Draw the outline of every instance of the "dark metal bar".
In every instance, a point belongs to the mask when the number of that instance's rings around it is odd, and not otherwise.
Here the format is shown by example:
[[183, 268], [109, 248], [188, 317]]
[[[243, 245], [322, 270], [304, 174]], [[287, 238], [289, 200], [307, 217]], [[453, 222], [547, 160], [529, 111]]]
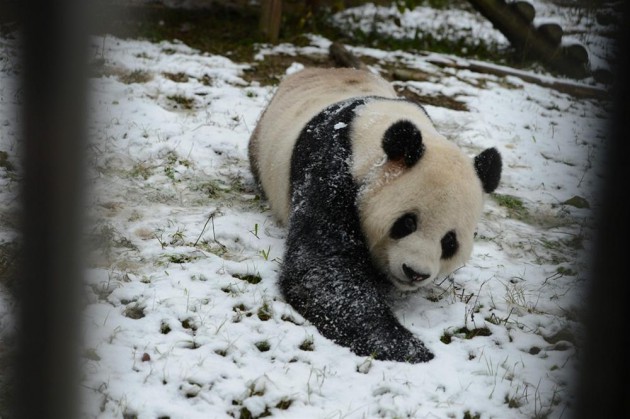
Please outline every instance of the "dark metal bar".
[[18, 366], [16, 418], [76, 418], [76, 392], [78, 385], [79, 313], [77, 301], [82, 272], [79, 253], [80, 248], [82, 171], [86, 117], [86, 65], [87, 48], [85, 0], [30, 0], [21, 2], [21, 22], [23, 38], [22, 110], [23, 126], [22, 150], [24, 158], [23, 205], [23, 261], [19, 299], [21, 314]]
[[628, 161], [630, 154], [630, 143], [628, 139], [628, 122], [630, 118], [630, 84], [627, 77], [630, 66], [628, 51], [630, 44], [630, 21], [628, 2], [623, 5], [625, 14], [617, 47], [618, 64], [616, 70], [615, 103], [613, 122], [609, 135], [610, 145], [606, 161], [606, 176], [600, 184], [603, 207], [598, 216], [598, 233], [592, 269], [590, 276], [590, 292], [585, 308], [588, 315], [586, 319], [587, 333], [586, 347], [581, 359], [580, 384], [576, 399], [575, 419], [608, 418], [630, 418], [630, 341], [627, 324], [629, 291], [629, 278], [627, 262], [630, 232], [630, 208], [627, 197], [630, 168]]

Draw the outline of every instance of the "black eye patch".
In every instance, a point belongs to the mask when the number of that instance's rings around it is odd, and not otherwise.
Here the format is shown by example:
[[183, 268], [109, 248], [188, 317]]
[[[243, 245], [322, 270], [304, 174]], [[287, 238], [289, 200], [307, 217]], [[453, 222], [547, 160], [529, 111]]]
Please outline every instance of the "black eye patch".
[[416, 214], [412, 213], [406, 213], [395, 221], [391, 228], [390, 233], [390, 238], [397, 240], [402, 238], [416, 231], [417, 227], [417, 218]]
[[441, 258], [444, 259], [448, 259], [455, 255], [458, 249], [459, 245], [455, 231], [448, 231], [441, 240], [442, 253]]

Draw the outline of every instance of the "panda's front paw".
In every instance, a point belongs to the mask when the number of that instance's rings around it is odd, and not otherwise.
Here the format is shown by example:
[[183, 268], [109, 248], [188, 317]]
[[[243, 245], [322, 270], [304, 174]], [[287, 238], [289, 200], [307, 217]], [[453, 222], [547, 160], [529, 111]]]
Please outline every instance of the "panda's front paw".
[[413, 343], [415, 344], [413, 349], [406, 360], [407, 362], [412, 363], [421, 363], [430, 361], [434, 358], [434, 354], [422, 344], [419, 340], [416, 344], [416, 342]]
[[423, 342], [414, 337], [406, 336], [403, 338], [393, 340], [387, 345], [380, 346], [380, 350], [376, 350], [373, 354], [374, 358], [378, 360], [403, 362], [414, 363], [412, 364], [427, 362], [433, 359], [434, 355], [423, 343]]

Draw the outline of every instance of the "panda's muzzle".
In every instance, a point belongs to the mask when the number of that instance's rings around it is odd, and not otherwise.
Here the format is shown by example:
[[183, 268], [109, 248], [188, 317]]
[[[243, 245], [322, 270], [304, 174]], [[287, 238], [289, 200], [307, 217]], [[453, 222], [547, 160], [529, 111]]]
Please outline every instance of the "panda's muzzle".
[[430, 274], [422, 273], [417, 272], [405, 264], [403, 264], [402, 267], [403, 271], [405, 275], [410, 281], [414, 282], [418, 282], [423, 281], [427, 279], [431, 276]]

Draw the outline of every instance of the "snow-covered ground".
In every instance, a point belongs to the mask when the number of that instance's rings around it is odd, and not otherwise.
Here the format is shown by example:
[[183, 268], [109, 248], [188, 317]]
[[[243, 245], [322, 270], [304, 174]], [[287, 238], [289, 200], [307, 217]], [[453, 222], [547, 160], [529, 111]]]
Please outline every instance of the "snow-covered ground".
[[423, 37], [430, 36], [439, 41], [468, 38], [468, 45], [483, 42], [492, 48], [505, 48], [509, 46], [507, 39], [498, 31], [494, 29], [491, 22], [472, 10], [464, 10], [460, 8], [437, 9], [429, 6], [419, 6], [413, 9], [401, 8], [394, 4], [387, 6], [376, 6], [370, 2], [362, 6], [347, 9], [334, 15], [332, 21], [337, 26], [350, 34], [359, 32], [378, 36], [388, 36], [398, 39], [416, 39], [420, 41]]
[[[508, 49], [510, 45], [508, 40], [466, 2], [445, 3], [443, 9], [437, 9], [426, 4], [411, 9], [398, 7], [395, 3], [389, 6], [377, 6], [371, 3], [358, 7], [350, 8], [334, 15], [332, 21], [334, 25], [341, 29], [351, 37], [363, 36], [384, 37], [413, 40], [420, 45], [426, 37], [439, 41], [449, 41], [454, 45], [461, 44], [461, 50], [452, 53], [465, 53], [472, 47], [482, 44], [490, 50], [500, 51]], [[610, 69], [610, 64], [616, 55], [610, 39], [620, 21], [619, 12], [621, 3], [613, 1], [599, 4], [598, 7], [587, 7], [579, 2], [566, 1], [528, 0], [535, 8], [534, 26], [552, 22], [559, 24], [563, 31], [562, 43], [566, 45], [577, 43], [584, 45], [588, 51], [591, 70]]]
[[[247, 160], [247, 140], [274, 87], [246, 81], [243, 75], [248, 64], [202, 53], [179, 43], [152, 43], [109, 36], [93, 39], [93, 54], [100, 67], [91, 84], [90, 198], [88, 236], [98, 244], [86, 275], [83, 415], [94, 418], [245, 418], [266, 416], [298, 418], [557, 418], [570, 416], [582, 342], [581, 305], [584, 300], [602, 155], [606, 146], [606, 121], [609, 103], [573, 97], [511, 77], [504, 78], [435, 66], [424, 56], [362, 48], [352, 49], [356, 54], [376, 58], [375, 72], [388, 62], [430, 73], [429, 81], [395, 83], [426, 97], [450, 97], [464, 104], [465, 111], [427, 105], [427, 110], [439, 129], [472, 156], [487, 147], [496, 146], [504, 157], [504, 173], [498, 192], [488, 199], [470, 262], [449, 278], [443, 278], [417, 293], [391, 295], [392, 306], [403, 324], [424, 341], [437, 358], [425, 364], [413, 365], [362, 358], [324, 338], [283, 300], [276, 283], [286, 230], [278, 225], [254, 188]], [[0, 38], [0, 147], [14, 167], [0, 164], [0, 246], [16, 239], [6, 215], [14, 211], [19, 165], [14, 108], [20, 95], [12, 79], [16, 66], [13, 41]], [[310, 47], [260, 47], [260, 54], [327, 55], [328, 40], [312, 36]], [[0, 289], [0, 334], [12, 328], [10, 299]]]

